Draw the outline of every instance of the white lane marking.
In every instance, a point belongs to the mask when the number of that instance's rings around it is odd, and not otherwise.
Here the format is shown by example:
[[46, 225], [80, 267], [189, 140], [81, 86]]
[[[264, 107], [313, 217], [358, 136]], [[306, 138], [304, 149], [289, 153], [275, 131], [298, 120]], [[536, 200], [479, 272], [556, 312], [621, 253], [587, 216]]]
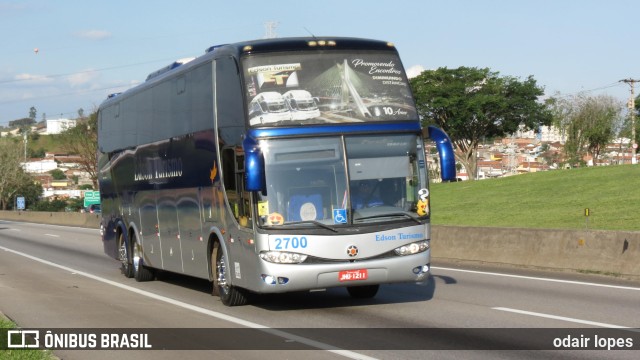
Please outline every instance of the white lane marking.
[[592, 321], [573, 318], [541, 313], [522, 310], [502, 307], [494, 307], [491, 309], [495, 310], [516, 313], [526, 315], [551, 319], [582, 324], [607, 328], [622, 329], [632, 329], [629, 327], [623, 326]]
[[363, 360], [379, 360], [370, 356], [343, 349], [327, 344], [271, 328], [267, 326], [245, 320], [183, 302], [139, 289], [113, 281], [88, 273], [80, 271], [24, 253], [0, 246], [0, 249], [41, 263], [67, 271], [73, 274], [79, 275], [141, 295], [177, 306], [242, 326], [260, 330], [283, 338], [301, 343], [318, 349], [323, 350], [352, 359]]
[[46, 236], [58, 238], [61, 236], [58, 235], [45, 233], [44, 235]]
[[585, 282], [566, 280], [547, 278], [535, 277], [518, 275], [506, 274], [491, 272], [487, 272], [459, 269], [451, 268], [435, 267], [430, 268], [435, 269], [450, 271], [470, 273], [497, 276], [533, 280], [571, 284], [600, 287], [619, 289], [628, 290], [640, 291], [640, 287], [636, 287], [613, 285]]

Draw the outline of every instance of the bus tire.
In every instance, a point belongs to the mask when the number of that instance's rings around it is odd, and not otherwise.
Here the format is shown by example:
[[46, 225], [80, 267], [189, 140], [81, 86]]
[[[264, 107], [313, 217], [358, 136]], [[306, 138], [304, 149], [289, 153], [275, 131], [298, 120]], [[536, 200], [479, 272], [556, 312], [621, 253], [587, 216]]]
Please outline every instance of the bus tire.
[[352, 298], [363, 299], [373, 298], [377, 293], [379, 289], [379, 285], [366, 285], [362, 286], [353, 286], [347, 287], [347, 291]]
[[122, 232], [118, 237], [118, 244], [119, 254], [118, 256], [121, 263], [120, 269], [123, 275], [128, 278], [132, 278], [134, 275], [132, 262], [130, 253], [129, 248]]
[[144, 282], [154, 280], [155, 274], [153, 270], [145, 266], [144, 263], [140, 246], [135, 237], [132, 237], [133, 249], [133, 276], [137, 282]]
[[228, 269], [228, 260], [226, 256], [218, 243], [216, 243], [213, 248], [211, 258], [213, 273], [213, 294], [218, 296], [223, 304], [226, 306], [241, 306], [248, 303], [248, 299], [244, 290], [236, 287], [228, 283], [229, 274]]

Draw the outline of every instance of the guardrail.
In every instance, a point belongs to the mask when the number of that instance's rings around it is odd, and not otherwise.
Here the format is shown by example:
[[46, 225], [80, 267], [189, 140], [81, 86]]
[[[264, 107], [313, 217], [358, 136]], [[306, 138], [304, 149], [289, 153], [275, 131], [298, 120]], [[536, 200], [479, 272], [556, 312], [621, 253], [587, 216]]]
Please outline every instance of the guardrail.
[[[633, 279], [640, 279], [640, 232], [618, 231], [544, 229], [496, 228], [449, 226], [432, 226], [432, 256], [434, 260], [454, 260], [490, 264], [498, 264], [555, 270], [567, 270], [618, 276]], [[0, 219], [92, 228], [99, 228], [100, 214], [52, 212], [10, 211], [0, 211]]]

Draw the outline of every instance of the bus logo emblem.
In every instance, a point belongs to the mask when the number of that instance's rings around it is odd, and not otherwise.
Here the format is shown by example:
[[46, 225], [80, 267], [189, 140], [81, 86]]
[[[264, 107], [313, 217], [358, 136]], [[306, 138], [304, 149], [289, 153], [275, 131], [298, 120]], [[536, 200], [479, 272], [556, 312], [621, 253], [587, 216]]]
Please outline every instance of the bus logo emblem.
[[347, 253], [349, 257], [354, 257], [358, 255], [358, 248], [354, 245], [348, 246]]

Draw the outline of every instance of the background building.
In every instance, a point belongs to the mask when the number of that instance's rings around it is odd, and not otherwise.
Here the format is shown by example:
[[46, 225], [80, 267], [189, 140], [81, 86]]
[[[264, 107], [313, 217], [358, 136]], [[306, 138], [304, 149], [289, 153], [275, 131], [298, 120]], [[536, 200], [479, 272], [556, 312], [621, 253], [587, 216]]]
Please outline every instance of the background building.
[[47, 119], [46, 122], [46, 134], [59, 134], [67, 129], [72, 128], [76, 126], [76, 119], [55, 119], [51, 120]]

